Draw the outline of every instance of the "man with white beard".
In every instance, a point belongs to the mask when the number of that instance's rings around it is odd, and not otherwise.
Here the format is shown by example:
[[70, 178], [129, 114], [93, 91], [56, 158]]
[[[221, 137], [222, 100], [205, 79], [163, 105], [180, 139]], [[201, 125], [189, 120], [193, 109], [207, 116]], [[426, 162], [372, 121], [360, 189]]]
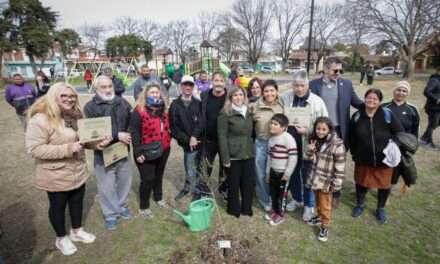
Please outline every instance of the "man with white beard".
[[[105, 221], [105, 227], [110, 230], [116, 230], [119, 217], [127, 220], [133, 217], [128, 205], [128, 195], [131, 187], [132, 177], [131, 165], [127, 157], [106, 167], [104, 167], [103, 152], [95, 149], [94, 156], [94, 164], [100, 205]], [[129, 132], [129, 124], [131, 108], [130, 104], [123, 98], [115, 95], [112, 80], [106, 76], [99, 76], [96, 81], [96, 95], [84, 106], [84, 112], [87, 118], [103, 117], [107, 116], [111, 117], [112, 131], [112, 141], [109, 145], [121, 142], [127, 146], [127, 151], [131, 141], [131, 136]]]

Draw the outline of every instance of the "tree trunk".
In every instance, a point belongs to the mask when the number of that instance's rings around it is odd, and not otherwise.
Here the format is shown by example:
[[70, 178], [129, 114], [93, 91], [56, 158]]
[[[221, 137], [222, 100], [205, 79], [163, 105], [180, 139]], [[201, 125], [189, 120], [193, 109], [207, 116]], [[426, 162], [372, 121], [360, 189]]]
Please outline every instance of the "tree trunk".
[[34, 54], [27, 54], [29, 58], [33, 73], [34, 74], [34, 78], [36, 77], [37, 69], [36, 62], [35, 64], [35, 59], [33, 55]]
[[4, 53], [1, 49], [0, 51], [0, 80], [3, 79], [3, 53]]
[[415, 60], [414, 62], [415, 54], [415, 48], [413, 43], [412, 45], [410, 45], [407, 51], [407, 54], [402, 54], [402, 57], [406, 63], [405, 70], [403, 77], [409, 80], [412, 80], [414, 76], [414, 66]]

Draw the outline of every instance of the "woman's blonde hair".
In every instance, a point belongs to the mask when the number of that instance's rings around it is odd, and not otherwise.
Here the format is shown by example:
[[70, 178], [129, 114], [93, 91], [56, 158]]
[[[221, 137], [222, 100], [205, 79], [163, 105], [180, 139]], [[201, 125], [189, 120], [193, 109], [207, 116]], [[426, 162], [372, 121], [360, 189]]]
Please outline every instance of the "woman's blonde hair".
[[165, 105], [164, 110], [164, 112], [167, 112], [168, 108], [168, 103], [163, 94], [160, 85], [157, 83], [152, 83], [145, 85], [140, 93], [136, 101], [135, 107], [137, 107], [141, 109], [144, 109], [146, 104], [146, 98], [149, 90], [153, 89], [151, 88], [156, 88], [159, 90], [161, 99], [163, 100]]
[[57, 82], [51, 86], [46, 94], [38, 99], [27, 111], [27, 117], [28, 119], [32, 118], [35, 114], [40, 113], [45, 114], [47, 117], [50, 125], [57, 129], [62, 128], [63, 124], [61, 117], [61, 109], [57, 102], [57, 98], [59, 98], [62, 90], [66, 88], [71, 90], [75, 95], [77, 99], [76, 99], [74, 107], [74, 111], [81, 111], [80, 107], [79, 102], [78, 94], [76, 90], [72, 85], [62, 82]]
[[223, 109], [224, 112], [230, 114], [232, 110], [232, 98], [236, 93], [240, 91], [243, 93], [244, 97], [244, 105], [248, 106], [248, 99], [246, 91], [243, 88], [234, 86], [229, 91], [227, 95]]

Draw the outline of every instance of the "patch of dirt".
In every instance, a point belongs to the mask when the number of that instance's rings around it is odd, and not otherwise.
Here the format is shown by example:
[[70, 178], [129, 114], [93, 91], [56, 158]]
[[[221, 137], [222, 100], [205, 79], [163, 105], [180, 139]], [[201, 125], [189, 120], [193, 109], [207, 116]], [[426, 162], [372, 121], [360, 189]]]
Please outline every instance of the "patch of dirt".
[[[221, 264], [225, 263], [230, 264], [236, 263], [247, 264], [245, 263], [252, 264], [256, 263], [260, 264], [269, 263], [266, 259], [258, 255], [256, 251], [252, 249], [252, 248], [256, 242], [257, 244], [259, 240], [256, 236], [254, 243], [247, 239], [242, 240], [232, 235], [221, 235], [216, 233], [210, 237], [207, 242], [199, 248], [200, 257], [205, 263], [214, 264]], [[218, 247], [218, 240], [231, 240], [231, 249], [222, 249]]]

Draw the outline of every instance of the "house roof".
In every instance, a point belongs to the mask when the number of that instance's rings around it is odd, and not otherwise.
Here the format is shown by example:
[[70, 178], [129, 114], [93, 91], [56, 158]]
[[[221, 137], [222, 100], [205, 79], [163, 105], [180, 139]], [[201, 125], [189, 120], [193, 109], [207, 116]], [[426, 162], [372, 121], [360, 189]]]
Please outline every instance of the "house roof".
[[217, 47], [216, 43], [215, 43], [212, 41], [204, 40], [200, 45], [201, 48], [213, 48]]
[[171, 49], [166, 47], [167, 48], [158, 49], [153, 52], [156, 55], [160, 55], [164, 56], [168, 55], [172, 55], [173, 53]]

